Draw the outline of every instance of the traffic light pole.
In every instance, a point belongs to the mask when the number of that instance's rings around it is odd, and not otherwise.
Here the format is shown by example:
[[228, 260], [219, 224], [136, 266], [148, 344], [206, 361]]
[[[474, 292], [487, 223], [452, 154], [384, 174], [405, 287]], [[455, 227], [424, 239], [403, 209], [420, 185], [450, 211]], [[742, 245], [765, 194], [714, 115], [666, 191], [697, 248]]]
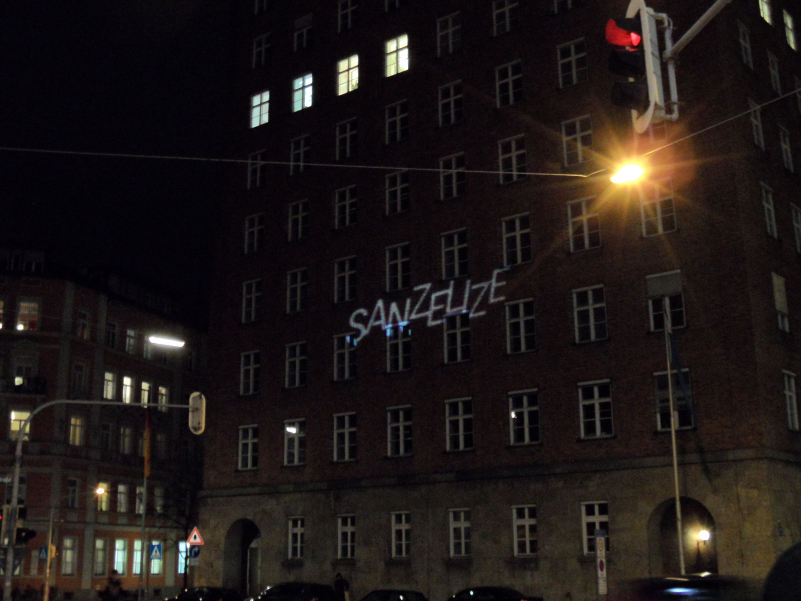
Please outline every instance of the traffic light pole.
[[[29, 430], [33, 417], [41, 411], [55, 405], [84, 405], [126, 406], [118, 401], [69, 400], [59, 399], [44, 403], [31, 411], [29, 416], [23, 423], [19, 431], [16, 445], [12, 481], [12, 495], [9, 506], [9, 515], [2, 518], [4, 522], [8, 520], [7, 530], [8, 534], [8, 541], [6, 549], [3, 596], [4, 601], [11, 601], [12, 584], [14, 565], [14, 548], [17, 516], [19, 505], [19, 483], [22, 460], [22, 444]], [[159, 405], [159, 407], [171, 408], [196, 409], [195, 405], [181, 404], [168, 404]], [[132, 405], [128, 406], [147, 409], [148, 405]], [[143, 556], [146, 550], [142, 549]]]

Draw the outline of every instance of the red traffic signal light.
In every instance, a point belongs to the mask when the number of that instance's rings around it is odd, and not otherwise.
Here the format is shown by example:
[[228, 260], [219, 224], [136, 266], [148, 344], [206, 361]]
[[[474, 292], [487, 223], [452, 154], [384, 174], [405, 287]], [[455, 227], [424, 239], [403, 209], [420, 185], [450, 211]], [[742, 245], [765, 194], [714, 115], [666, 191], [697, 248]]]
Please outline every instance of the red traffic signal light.
[[605, 35], [608, 43], [617, 46], [633, 48], [640, 46], [642, 39], [641, 23], [639, 18], [628, 18], [626, 19], [609, 19], [607, 23]]

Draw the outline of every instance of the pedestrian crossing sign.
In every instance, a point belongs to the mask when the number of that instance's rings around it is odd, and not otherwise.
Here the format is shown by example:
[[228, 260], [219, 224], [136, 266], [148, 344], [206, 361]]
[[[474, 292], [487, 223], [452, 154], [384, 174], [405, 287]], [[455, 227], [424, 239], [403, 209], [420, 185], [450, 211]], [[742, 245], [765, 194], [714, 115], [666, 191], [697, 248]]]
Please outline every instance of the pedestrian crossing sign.
[[150, 552], [150, 560], [162, 560], [162, 543], [151, 543]]

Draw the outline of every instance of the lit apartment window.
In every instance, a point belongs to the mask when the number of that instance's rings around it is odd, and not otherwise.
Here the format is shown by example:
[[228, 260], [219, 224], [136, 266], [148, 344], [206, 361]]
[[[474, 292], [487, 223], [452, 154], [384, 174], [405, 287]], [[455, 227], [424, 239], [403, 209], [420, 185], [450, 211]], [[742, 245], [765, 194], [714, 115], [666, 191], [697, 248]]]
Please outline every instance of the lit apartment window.
[[589, 160], [593, 142], [592, 124], [590, 115], [585, 115], [576, 119], [566, 121], [562, 123], [563, 150], [565, 165], [574, 165], [582, 163]]
[[312, 40], [312, 23], [313, 17], [312, 13], [300, 18], [295, 21], [295, 29], [293, 39], [293, 47], [294, 53], [309, 47]]
[[[676, 429], [687, 429], [695, 426], [692, 401], [689, 397], [691, 393], [689, 369], [684, 368], [681, 372], [672, 371], [670, 384], [672, 389], [674, 406], [674, 410], [677, 416]], [[655, 396], [657, 407], [657, 425], [659, 431], [669, 431], [671, 427], [670, 398], [667, 372], [654, 373]]]
[[641, 189], [641, 205], [644, 236], [653, 236], [675, 231], [677, 227], [677, 221], [671, 182], [668, 180], [651, 184], [643, 185]]
[[334, 288], [334, 302], [339, 303], [356, 299], [357, 283], [356, 257], [348, 257], [335, 261], [334, 266], [335, 285]]
[[761, 17], [768, 23], [772, 25], [772, 20], [771, 7], [770, 0], [759, 0], [759, 8]]
[[557, 47], [557, 58], [560, 87], [563, 88], [588, 80], [588, 71], [586, 45], [584, 38], [561, 45]]
[[467, 557], [471, 555], [471, 511], [468, 509], [454, 509], [449, 511], [450, 541], [450, 557]]
[[444, 234], [441, 236], [442, 258], [442, 275], [443, 279], [450, 279], [468, 275], [468, 261], [467, 230], [463, 229], [457, 231]]
[[304, 557], [305, 537], [305, 519], [302, 517], [291, 517], [288, 521], [288, 559], [301, 559]]
[[149, 405], [151, 401], [152, 387], [151, 383], [143, 381], [141, 384], [141, 394], [140, 401], [143, 406]]
[[353, 55], [345, 59], [339, 60], [337, 64], [337, 95], [343, 95], [358, 88], [359, 78], [359, 60], [358, 55]]
[[292, 105], [294, 113], [304, 109], [312, 106], [313, 98], [313, 75], [309, 73], [293, 79], [293, 84]]
[[767, 234], [774, 239], [778, 239], [775, 212], [773, 198], [773, 193], [772, 189], [760, 181], [760, 183], [763, 209], [765, 218], [765, 225]]
[[513, 529], [515, 534], [514, 549], [514, 553], [516, 557], [520, 557], [536, 555], [538, 550], [537, 541], [537, 515], [536, 506], [532, 505], [518, 506], [512, 508]]
[[411, 407], [395, 407], [387, 410], [387, 422], [388, 426], [387, 435], [388, 447], [387, 452], [388, 456], [393, 457], [408, 455], [412, 455], [412, 411]]
[[86, 429], [85, 418], [82, 416], [70, 416], [69, 437], [69, 444], [72, 446], [83, 446], [85, 442], [85, 427]]
[[578, 391], [581, 419], [581, 435], [584, 439], [608, 437], [613, 435], [612, 403], [610, 381], [606, 381], [579, 383]]
[[129, 404], [133, 402], [134, 385], [134, 381], [132, 377], [128, 376], [124, 376], [122, 386], [122, 399], [123, 403]]
[[585, 502], [581, 504], [582, 512], [583, 550], [585, 555], [590, 555], [595, 553], [596, 541], [596, 530], [604, 530], [607, 541], [607, 549], [609, 549], [608, 539], [609, 535], [609, 520], [608, 503], [604, 501], [602, 502]]
[[250, 470], [258, 468], [258, 426], [254, 425], [242, 426], [238, 428], [239, 437], [238, 452], [238, 470]]
[[298, 420], [289, 420], [284, 422], [284, 465], [291, 466], [305, 464], [306, 452], [306, 429], [305, 420], [300, 419]]
[[116, 373], [106, 371], [104, 374], [103, 399], [108, 400], [114, 400], [116, 395]]
[[385, 76], [389, 77], [408, 70], [409, 64], [408, 35], [404, 34], [396, 38], [389, 40], [385, 43]]
[[348, 158], [352, 158], [356, 155], [358, 139], [357, 119], [353, 118], [337, 124], [335, 130], [336, 145], [335, 154], [335, 159], [338, 161]]
[[455, 12], [437, 20], [437, 48], [439, 57], [445, 56], [461, 49], [462, 43], [461, 20], [461, 12]]
[[530, 219], [528, 214], [524, 214], [503, 219], [503, 238], [504, 266], [511, 266], [531, 261], [531, 240]]
[[473, 429], [473, 422], [472, 399], [457, 399], [455, 400], [446, 401], [445, 405], [446, 421], [446, 429], [447, 451], [459, 451], [468, 450], [474, 448]]
[[439, 88], [439, 123], [440, 127], [451, 125], [463, 119], [463, 94], [461, 81], [457, 81], [446, 85]]
[[444, 349], [444, 357], [445, 363], [453, 363], [471, 360], [471, 346], [470, 321], [468, 313], [461, 313], [456, 315], [446, 316], [443, 321]]
[[264, 150], [248, 154], [247, 173], [248, 177], [247, 182], [247, 188], [252, 189], [260, 187], [264, 184], [266, 171], [265, 151]]
[[240, 365], [240, 395], [256, 394], [259, 390], [260, 362], [260, 351], [249, 351], [241, 354]]
[[310, 145], [310, 135], [304, 135], [291, 140], [290, 145], [290, 175], [304, 172], [309, 161]]
[[338, 32], [342, 32], [354, 28], [357, 24], [357, 11], [358, 5], [357, 0], [338, 0]]
[[353, 559], [355, 556], [355, 542], [356, 538], [355, 523], [355, 516], [350, 515], [338, 516], [338, 559]]
[[508, 32], [517, 25], [518, 20], [519, 4], [517, 0], [496, 0], [492, 2], [493, 14], [493, 34], [497, 36]]
[[108, 482], [98, 482], [95, 490], [103, 489], [103, 493], [96, 496], [97, 507], [97, 511], [108, 512], [110, 508], [110, 496], [109, 486]]
[[243, 283], [242, 294], [242, 323], [250, 323], [258, 320], [262, 293], [262, 279], [248, 281]]
[[294, 388], [306, 386], [307, 370], [306, 342], [297, 342], [286, 345], [285, 356], [286, 354], [285, 379], [285, 384], [286, 388]]
[[780, 145], [782, 157], [782, 160], [784, 168], [791, 172], [794, 172], [794, 166], [791, 147], [789, 130], [779, 125]]
[[342, 334], [334, 337], [334, 379], [338, 381], [346, 380], [355, 378], [357, 374], [356, 355], [356, 344], [353, 334]]
[[750, 69], [753, 69], [753, 64], [749, 29], [742, 23], [738, 21], [738, 32], [741, 57], [742, 62]]
[[78, 541], [77, 537], [71, 536], [65, 536], [62, 538], [61, 559], [61, 573], [65, 576], [75, 576], [77, 572], [77, 546]]
[[396, 325], [387, 328], [387, 371], [391, 373], [411, 369], [411, 329], [409, 325]]
[[795, 245], [797, 253], [801, 254], [801, 208], [791, 203], [791, 208], [792, 216]]
[[589, 198], [575, 201], [568, 203], [568, 210], [571, 248], [571, 252], [577, 252], [601, 246], [600, 229], [600, 221], [598, 213], [594, 209], [593, 204], [594, 198]]
[[603, 286], [595, 286], [573, 291], [575, 335], [575, 342], [580, 343], [601, 340], [607, 338], [607, 321], [605, 296]]
[[35, 331], [38, 329], [39, 313], [39, 303], [35, 301], [20, 301], [18, 304], [18, 309], [16, 326], [16, 330], [21, 331]]
[[250, 127], [254, 128], [269, 122], [269, 106], [270, 94], [269, 89], [258, 94], [252, 95], [251, 101]]
[[497, 106], [502, 107], [521, 102], [523, 98], [522, 65], [520, 61], [516, 61], [496, 68], [496, 92]]
[[772, 273], [772, 278], [774, 297], [774, 301], [777, 318], [778, 329], [785, 332], [790, 332], [789, 317], [789, 312], [786, 291], [786, 283], [785, 278], [775, 273]]
[[409, 184], [408, 171], [399, 171], [386, 176], [385, 180], [386, 198], [386, 214], [391, 215], [409, 210]]
[[98, 538], [99, 539], [95, 539], [94, 557], [93, 568], [93, 575], [96, 577], [101, 576], [105, 576], [107, 572], [107, 565], [108, 561], [107, 552], [107, 540]]
[[[19, 411], [13, 410], [9, 412], [10, 422], [10, 440], [14, 441], [18, 440], [24, 423], [30, 415], [30, 411]], [[27, 428], [25, 432], [23, 440], [29, 440], [30, 428]]]
[[783, 18], [785, 29], [785, 34], [786, 40], [788, 44], [793, 50], [797, 50], [797, 43], [793, 17], [787, 10], [783, 10]]
[[781, 80], [779, 70], [778, 60], [775, 55], [768, 51], [767, 53], [771, 85], [772, 89], [779, 95], [781, 95]]
[[409, 104], [406, 100], [387, 106], [385, 110], [385, 142], [388, 144], [406, 139], [409, 134]]
[[178, 554], [177, 571], [178, 575], [182, 575], [186, 573], [187, 566], [188, 560], [188, 546], [186, 541], [178, 541]]
[[288, 240], [292, 241], [307, 237], [309, 232], [309, 200], [303, 200], [297, 202], [291, 203], [288, 208]]
[[386, 290], [389, 292], [404, 289], [410, 287], [410, 247], [408, 243], [405, 243], [394, 246], [385, 249], [386, 269]]
[[511, 354], [532, 351], [536, 349], [534, 305], [534, 301], [530, 299], [506, 303], [507, 352]]
[[508, 394], [509, 407], [510, 439], [510, 445], [526, 445], [540, 442], [540, 426], [538, 396], [537, 390], [516, 391]]
[[129, 486], [126, 484], [119, 484], [117, 490], [117, 513], [128, 513], [129, 509]]
[[141, 539], [134, 539], [134, 545], [132, 563], [132, 574], [137, 575], [141, 573], [142, 569], [142, 562], [143, 558], [142, 549], [142, 543]]
[[114, 562], [114, 569], [119, 576], [124, 576], [127, 574], [128, 554], [128, 543], [127, 539], [115, 539]]
[[270, 33], [266, 33], [255, 37], [253, 40], [252, 49], [252, 70], [266, 65], [270, 49]]
[[761, 111], [757, 104], [749, 98], [748, 103], [750, 111], [750, 119], [754, 143], [760, 149], [764, 150], [765, 148], [761, 116]]
[[247, 216], [244, 221], [244, 252], [247, 254], [253, 253], [259, 250], [263, 244], [264, 228], [264, 213]]
[[505, 139], [498, 142], [498, 147], [500, 174], [500, 183], [503, 184], [519, 180], [526, 177], [526, 156], [525, 135], [520, 135], [512, 138]]
[[411, 516], [410, 512], [391, 512], [392, 544], [392, 558], [406, 558], [410, 557], [411, 545]]
[[440, 159], [440, 199], [444, 200], [464, 196], [466, 192], [466, 178], [464, 153], [461, 153]]
[[347, 413], [334, 415], [334, 461], [351, 461], [356, 459], [357, 447], [357, 431], [356, 426], [357, 422], [355, 413]]
[[358, 195], [356, 186], [351, 186], [336, 190], [334, 199], [335, 203], [335, 227], [339, 229], [354, 225], [357, 221], [357, 207]]
[[295, 313], [305, 310], [307, 306], [307, 284], [308, 278], [306, 269], [304, 268], [287, 272], [287, 299], [286, 310], [288, 314]]
[[796, 375], [788, 371], [783, 371], [784, 394], [787, 413], [787, 428], [794, 431], [799, 431], [799, 426], [798, 409], [796, 387]]
[[126, 455], [131, 455], [133, 452], [133, 444], [134, 432], [132, 427], [128, 426], [122, 426], [120, 429], [120, 436], [119, 440], [120, 444], [120, 453]]

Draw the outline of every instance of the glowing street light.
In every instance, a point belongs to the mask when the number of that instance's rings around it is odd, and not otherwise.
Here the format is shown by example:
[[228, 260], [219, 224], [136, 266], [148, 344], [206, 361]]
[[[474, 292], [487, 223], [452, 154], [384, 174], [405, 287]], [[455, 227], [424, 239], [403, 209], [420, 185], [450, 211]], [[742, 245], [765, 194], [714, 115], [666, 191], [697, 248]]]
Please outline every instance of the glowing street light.
[[185, 345], [185, 341], [159, 336], [151, 335], [148, 339], [150, 343], [161, 346], [165, 346], [181, 348]]
[[619, 170], [611, 179], [612, 182], [617, 184], [630, 183], [635, 181], [643, 175], [644, 169], [637, 164], [631, 163], [623, 166]]
[[699, 532], [698, 537], [699, 541], [705, 542], [709, 540], [711, 535], [709, 531], [704, 529]]

